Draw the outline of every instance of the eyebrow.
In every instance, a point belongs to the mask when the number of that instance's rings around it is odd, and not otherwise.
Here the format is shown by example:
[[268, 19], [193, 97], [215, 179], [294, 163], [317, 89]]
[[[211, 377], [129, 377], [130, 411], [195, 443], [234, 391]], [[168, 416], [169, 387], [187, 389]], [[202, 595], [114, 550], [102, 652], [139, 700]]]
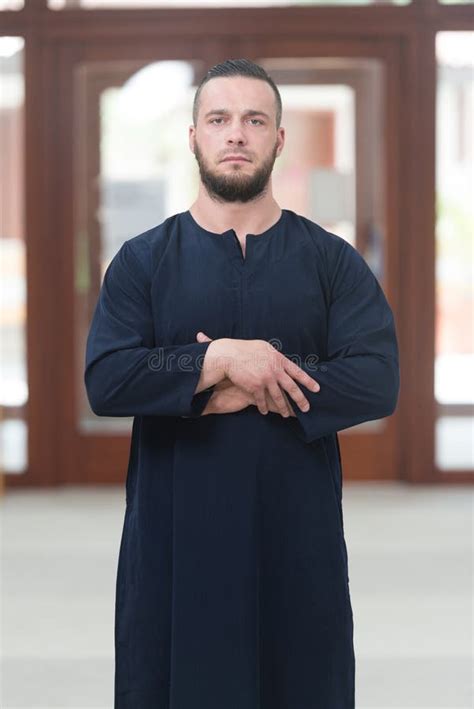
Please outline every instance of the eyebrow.
[[[252, 116], [260, 115], [270, 119], [269, 115], [262, 111], [253, 109], [246, 109], [243, 113], [243, 115]], [[228, 115], [230, 112], [226, 109], [215, 109], [210, 111], [205, 114], [205, 118], [211, 115]]]

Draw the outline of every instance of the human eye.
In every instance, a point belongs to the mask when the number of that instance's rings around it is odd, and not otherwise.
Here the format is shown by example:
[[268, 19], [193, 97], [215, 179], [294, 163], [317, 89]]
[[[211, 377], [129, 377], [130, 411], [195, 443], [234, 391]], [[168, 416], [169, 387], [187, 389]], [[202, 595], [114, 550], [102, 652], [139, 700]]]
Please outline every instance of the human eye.
[[258, 124], [263, 125], [264, 123], [261, 119], [251, 118], [250, 120], [252, 121], [256, 121]]
[[214, 123], [214, 121], [221, 121], [224, 119], [220, 117], [215, 117], [217, 118], [212, 118], [210, 121], [210, 123]]

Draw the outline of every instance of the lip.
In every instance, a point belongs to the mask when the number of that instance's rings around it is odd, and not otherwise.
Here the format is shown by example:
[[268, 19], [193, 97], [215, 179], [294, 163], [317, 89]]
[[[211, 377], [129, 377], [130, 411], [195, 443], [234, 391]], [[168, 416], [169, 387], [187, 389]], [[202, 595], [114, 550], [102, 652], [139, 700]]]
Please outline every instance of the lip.
[[245, 161], [247, 162], [250, 161], [242, 156], [231, 156], [226, 158], [222, 161]]

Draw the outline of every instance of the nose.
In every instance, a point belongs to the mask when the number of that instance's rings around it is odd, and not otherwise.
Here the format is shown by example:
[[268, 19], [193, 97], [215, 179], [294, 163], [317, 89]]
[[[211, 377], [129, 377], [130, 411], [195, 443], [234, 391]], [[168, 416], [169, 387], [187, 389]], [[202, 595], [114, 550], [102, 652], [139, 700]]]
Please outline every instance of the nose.
[[229, 126], [229, 130], [226, 141], [228, 145], [235, 145], [233, 144], [242, 145], [246, 143], [245, 133], [239, 122], [234, 122]]

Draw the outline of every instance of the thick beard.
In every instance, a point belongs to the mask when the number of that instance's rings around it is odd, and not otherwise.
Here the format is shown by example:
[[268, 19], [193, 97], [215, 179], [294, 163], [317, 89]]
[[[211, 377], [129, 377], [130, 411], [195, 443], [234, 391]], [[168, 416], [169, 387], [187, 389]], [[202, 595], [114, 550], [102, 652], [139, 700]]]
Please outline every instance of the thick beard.
[[198, 164], [201, 180], [211, 198], [220, 202], [239, 202], [246, 203], [264, 194], [276, 159], [277, 147], [276, 142], [271, 154], [252, 176], [236, 171], [225, 175], [217, 174], [209, 168], [196, 141], [194, 156]]

